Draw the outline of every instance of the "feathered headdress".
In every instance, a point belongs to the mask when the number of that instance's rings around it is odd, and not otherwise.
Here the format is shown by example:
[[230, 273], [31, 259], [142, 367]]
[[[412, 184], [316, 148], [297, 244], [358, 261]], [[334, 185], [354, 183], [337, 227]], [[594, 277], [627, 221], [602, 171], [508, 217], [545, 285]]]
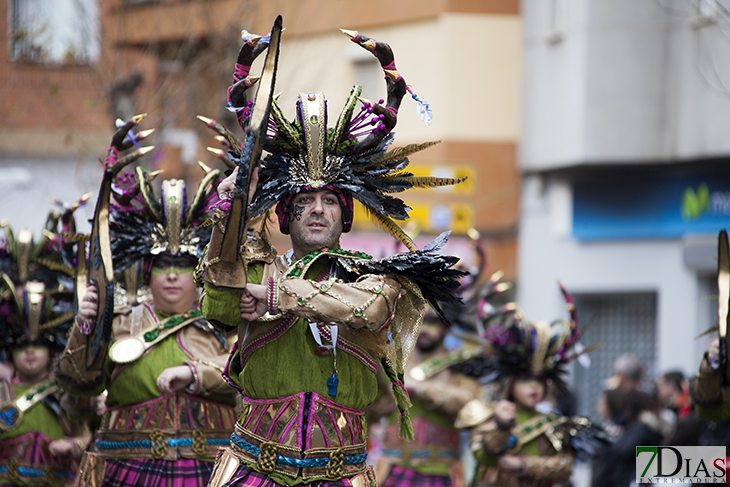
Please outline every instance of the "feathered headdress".
[[[404, 79], [396, 70], [393, 53], [388, 44], [371, 39], [356, 32], [342, 30], [351, 40], [369, 51], [378, 59], [386, 75], [387, 101], [374, 102], [360, 98], [361, 86], [353, 88], [334, 126], [328, 127], [327, 103], [322, 93], [300, 93], [296, 107], [296, 118], [291, 122], [286, 120], [280, 107], [273, 100], [267, 135], [262, 147], [271, 153], [261, 163], [258, 185], [250, 206], [252, 218], [260, 215], [276, 205], [282, 231], [287, 232], [289, 214], [288, 201], [291, 196], [303, 190], [316, 190], [324, 188], [339, 190], [344, 196], [343, 202], [344, 230], [349, 230], [353, 198], [362, 203], [372, 216], [412, 251], [416, 249], [413, 240], [393, 221], [408, 219], [409, 206], [392, 194], [416, 187], [434, 187], [457, 184], [464, 179], [417, 177], [404, 170], [409, 163], [408, 156], [439, 142], [415, 144], [386, 151], [393, 141], [392, 129], [396, 126], [398, 109], [408, 88]], [[244, 43], [239, 53], [233, 85], [228, 90], [228, 109], [237, 113], [239, 123], [245, 128], [251, 115], [251, 103], [245, 100], [244, 94], [258, 79], [248, 75], [251, 63], [265, 47], [269, 39], [243, 32]], [[241, 142], [214, 121], [199, 117], [226, 139], [230, 162], [239, 163]], [[355, 116], [358, 99], [363, 104]]]
[[63, 212], [51, 211], [39, 241], [35, 242], [32, 230], [23, 227], [15, 234], [7, 222], [2, 222], [5, 238], [0, 248], [0, 347], [8, 349], [29, 344], [44, 344], [59, 353], [66, 344], [66, 335], [74, 317], [73, 266], [64, 260], [64, 239], [59, 232], [59, 223], [61, 232], [76, 232], [72, 213], [87, 201], [90, 195], [85, 195], [75, 204], [62, 206]]
[[188, 255], [198, 260], [210, 238], [211, 227], [202, 225], [212, 213], [220, 202], [216, 189], [220, 179], [220, 171], [211, 169], [201, 163], [205, 173], [189, 205], [187, 201], [185, 181], [175, 179], [163, 181], [160, 198], [156, 196], [152, 182], [161, 171], [149, 173], [140, 167], [119, 174], [113, 186], [110, 229], [112, 252], [115, 272], [120, 272], [145, 258], [167, 252], [176, 255]]
[[577, 313], [571, 296], [561, 284], [560, 288], [565, 300], [570, 319], [558, 319], [552, 322], [542, 321], [529, 321], [515, 303], [509, 303], [496, 306], [492, 304], [505, 288], [500, 281], [501, 272], [491, 277], [481, 291], [477, 306], [477, 315], [476, 328], [471, 330], [474, 334], [473, 342], [480, 344], [483, 352], [451, 367], [464, 374], [480, 378], [481, 382], [486, 383], [509, 379], [516, 376], [534, 377], [550, 381], [562, 390], [566, 387], [562, 377], [566, 372], [565, 366], [580, 355], [591, 351], [598, 347], [598, 343], [584, 349], [576, 345], [584, 330], [579, 330]]

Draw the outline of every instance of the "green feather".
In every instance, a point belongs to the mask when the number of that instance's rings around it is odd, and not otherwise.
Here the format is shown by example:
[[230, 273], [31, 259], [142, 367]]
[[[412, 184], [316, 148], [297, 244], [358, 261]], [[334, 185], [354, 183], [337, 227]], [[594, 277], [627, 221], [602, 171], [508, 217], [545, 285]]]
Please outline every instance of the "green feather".
[[283, 148], [291, 150], [302, 150], [301, 141], [301, 131], [297, 130], [296, 126], [288, 122], [275, 100], [272, 100], [270, 116], [271, 116], [275, 123], [278, 131], [285, 139], [275, 139], [275, 143]]
[[346, 129], [350, 121], [359, 96], [362, 91], [362, 87], [357, 85], [352, 89], [343, 109], [339, 116], [331, 137], [328, 138], [328, 150], [330, 153], [334, 153], [338, 152], [338, 146], [345, 134]]
[[466, 177], [458, 178], [423, 177], [419, 176], [406, 176], [399, 179], [403, 181], [410, 182], [414, 188], [428, 188], [445, 186], [458, 184], [466, 180]]
[[404, 244], [411, 252], [415, 252], [416, 250], [415, 244], [411, 238], [390, 218], [388, 216], [382, 215], [372, 210], [366, 206], [370, 214], [395, 238]]
[[49, 269], [54, 271], [61, 272], [70, 276], [75, 276], [75, 269], [62, 263], [43, 258], [39, 258], [35, 260]]
[[381, 164], [388, 161], [402, 159], [410, 155], [442, 142], [440, 141], [431, 141], [419, 144], [410, 144], [403, 147], [395, 148], [385, 154], [373, 163], [376, 164]]

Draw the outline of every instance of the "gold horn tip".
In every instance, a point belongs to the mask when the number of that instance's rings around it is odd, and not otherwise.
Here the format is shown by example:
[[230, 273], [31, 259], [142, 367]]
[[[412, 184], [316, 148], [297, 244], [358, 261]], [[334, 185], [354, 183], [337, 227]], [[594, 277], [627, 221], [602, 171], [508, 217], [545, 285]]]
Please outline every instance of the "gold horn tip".
[[165, 171], [161, 169], [159, 170], [158, 170], [148, 173], [147, 176], [148, 181], [151, 181], [159, 175], [163, 173]]
[[358, 99], [363, 105], [367, 104], [374, 105], [374, 104], [372, 101], [362, 97], [358, 97]]
[[197, 118], [207, 125], [212, 125], [214, 122], [214, 120], [203, 116], [202, 115], [198, 115]]
[[137, 154], [140, 156], [143, 156], [151, 151], [156, 147], [153, 145], [151, 146], [142, 147], [137, 150]]
[[504, 276], [504, 272], [502, 270], [498, 270], [490, 276], [489, 280], [493, 282], [496, 282], [500, 280]]
[[255, 35], [250, 38], [246, 40], [249, 46], [254, 47], [259, 43], [262, 38], [262, 36]]
[[467, 233], [468, 237], [475, 241], [480, 239], [480, 236], [479, 231], [472, 227], [467, 230]]
[[278, 101], [279, 97], [281, 96], [282, 92], [280, 92], [276, 94], [273, 97], [274, 101]]
[[358, 31], [354, 30], [349, 30], [340, 28], [340, 30], [343, 34], [347, 35], [350, 39], [354, 41], [354, 39], [358, 37], [359, 35]]
[[142, 113], [144, 114], [139, 114], [132, 117], [131, 119], [135, 124], [139, 124], [147, 115], [147, 113]]
[[252, 86], [258, 82], [261, 78], [260, 76], [248, 76], [246, 79], [248, 83], [249, 87]]
[[383, 69], [384, 73], [393, 81], [397, 81], [400, 77], [400, 76], [397, 70], [395, 70]]
[[210, 173], [212, 169], [204, 163], [202, 161], [198, 161], [198, 165], [202, 168], [205, 173], [206, 174]]
[[155, 132], [155, 128], [153, 128], [141, 131], [137, 134], [137, 140], [141, 140], [148, 137], [150, 135]]
[[220, 149], [212, 147], [206, 147], [206, 149], [210, 152], [214, 154], [218, 157], [222, 157], [224, 153], [225, 152]]
[[495, 291], [500, 293], [505, 291], [512, 288], [510, 287], [512, 287], [511, 283], [505, 282], [498, 284], [494, 287]]

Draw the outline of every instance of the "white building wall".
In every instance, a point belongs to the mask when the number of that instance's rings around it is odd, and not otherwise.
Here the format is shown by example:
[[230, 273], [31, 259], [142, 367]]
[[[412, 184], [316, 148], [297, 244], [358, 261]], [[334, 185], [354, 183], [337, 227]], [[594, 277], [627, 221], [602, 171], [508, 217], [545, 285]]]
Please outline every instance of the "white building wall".
[[666, 2], [623, 0], [523, 0], [522, 5], [525, 50], [523, 124], [520, 164], [524, 171], [546, 170], [578, 164], [656, 162], [726, 155], [730, 150], [730, 139], [726, 136], [730, 121], [730, 45], [727, 41], [730, 23], [719, 10], [709, 9], [710, 19], [701, 20], [695, 2], [677, 0]]
[[519, 232], [518, 267], [519, 283], [517, 300], [530, 318], [551, 320], [565, 315], [564, 302], [557, 285], [559, 279], [571, 293], [657, 292], [657, 361], [654, 365], [655, 373], [662, 373], [671, 369], [680, 369], [689, 375], [697, 369], [705, 341], [696, 341], [695, 337], [709, 326], [706, 321], [698, 322], [698, 306], [705, 290], [699, 289], [697, 275], [684, 265], [682, 240], [666, 240], [594, 242], [578, 242], [565, 233], [565, 222], [570, 220], [570, 189], [563, 181], [537, 176], [528, 176], [524, 181], [521, 200], [522, 208]]

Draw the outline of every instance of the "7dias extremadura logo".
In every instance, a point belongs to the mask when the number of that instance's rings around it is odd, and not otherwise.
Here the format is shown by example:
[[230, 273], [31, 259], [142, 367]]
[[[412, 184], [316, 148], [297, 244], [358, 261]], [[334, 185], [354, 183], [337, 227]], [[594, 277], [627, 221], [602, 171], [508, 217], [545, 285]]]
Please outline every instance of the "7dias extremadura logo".
[[692, 483], [725, 484], [726, 478], [726, 450], [724, 446], [636, 446], [636, 483]]

